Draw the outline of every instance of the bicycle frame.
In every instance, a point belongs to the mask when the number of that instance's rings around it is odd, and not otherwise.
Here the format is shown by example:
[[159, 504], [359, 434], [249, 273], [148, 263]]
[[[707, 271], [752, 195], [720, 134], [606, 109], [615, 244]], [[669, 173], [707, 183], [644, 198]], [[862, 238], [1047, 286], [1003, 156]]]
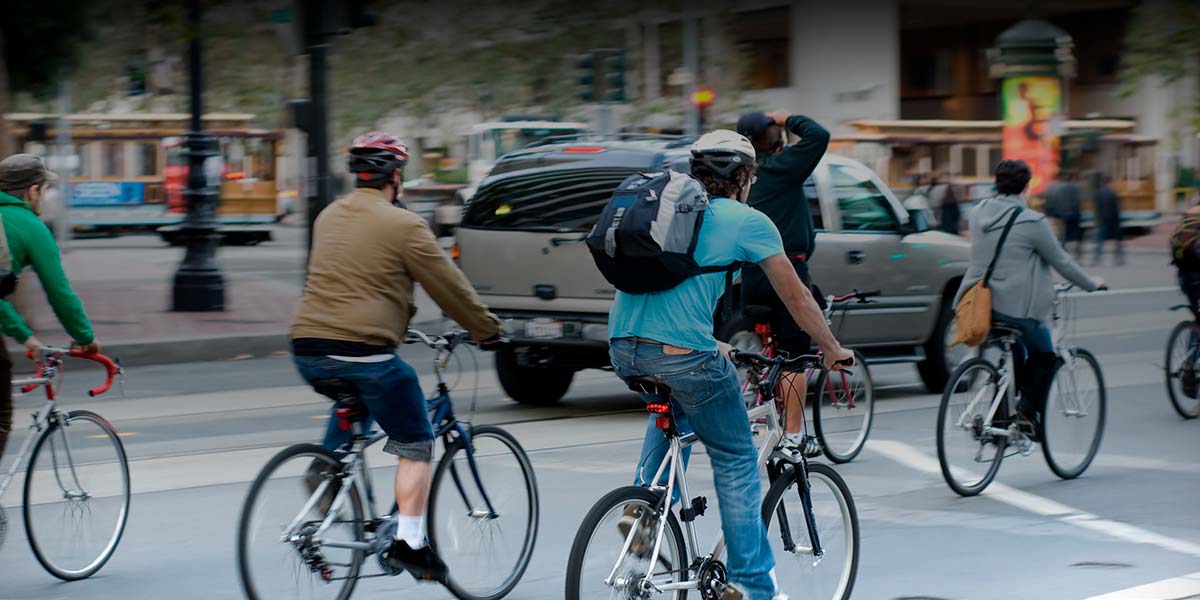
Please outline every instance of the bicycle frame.
[[[486, 511], [472, 510], [471, 517], [493, 519], [498, 517], [481, 479], [475, 459], [469, 426], [465, 425], [455, 417], [449, 389], [442, 376], [450, 351], [448, 347], [436, 345], [434, 340], [421, 334], [421, 339], [437, 350], [434, 360], [434, 369], [437, 380], [437, 394], [426, 401], [435, 429], [435, 436], [441, 438], [444, 449], [461, 439], [472, 476], [486, 507]], [[357, 486], [362, 486], [367, 505], [364, 523], [376, 523], [389, 515], [377, 514], [373, 487], [368, 472], [365, 449], [386, 438], [386, 433], [379, 431], [369, 436], [364, 435], [361, 423], [353, 421], [349, 424], [353, 436], [350, 448], [345, 459], [350, 471], [321, 524], [311, 537], [318, 538], [332, 525], [352, 490]], [[333, 480], [328, 479], [321, 482], [293, 520], [285, 529], [279, 541], [296, 543], [302, 540], [296, 536], [297, 529], [305, 522], [304, 518], [317, 504]], [[369, 552], [375, 549], [374, 542], [353, 542], [321, 541], [321, 545]], [[456, 466], [450, 465], [450, 472], [456, 488], [466, 506], [473, 506]]]
[[[11, 381], [12, 389], [27, 393], [39, 387], [45, 390], [47, 401], [33, 416], [26, 436], [18, 450], [12, 463], [0, 484], [0, 498], [5, 494], [40, 431], [56, 423], [61, 427], [60, 414], [57, 410], [56, 399], [56, 381], [61, 372], [61, 356], [71, 354], [70, 350], [50, 348], [45, 348], [39, 351], [39, 376], [15, 379]], [[78, 488], [83, 488], [79, 483], [68, 438], [64, 434], [63, 439], [64, 450], [71, 470], [71, 476]], [[105, 391], [112, 381], [114, 373], [110, 373], [110, 378], [106, 386], [93, 391], [92, 395]], [[70, 493], [59, 477], [56, 467], [56, 476], [64, 493]]]
[[[1010, 414], [1014, 414], [1015, 408], [1015, 389], [1010, 369], [1006, 366], [1014, 364], [1013, 346], [1016, 342], [1014, 337], [1008, 335], [1000, 341], [1004, 353], [997, 370], [1002, 374], [995, 396], [988, 401], [989, 407], [983, 422], [988, 425], [986, 432], [995, 436], [1009, 437], [1012, 429], [1001, 429], [990, 426], [1002, 401], [1007, 402], [1006, 406]], [[959, 429], [967, 429], [969, 425], [966, 421], [967, 417], [974, 414], [974, 410], [985, 398], [986, 387], [977, 392], [965, 409], [955, 424]]]
[[[667, 522], [665, 515], [670, 509], [677, 485], [681, 500], [690, 499], [682, 457], [683, 450], [699, 442], [698, 436], [694, 432], [679, 436], [672, 430], [668, 433], [669, 449], [653, 477], [648, 489], [662, 494], [662, 507], [658, 510], [664, 516], [659, 519], [650, 564], [658, 564]], [[758, 464], [766, 465], [772, 482], [778, 473], [777, 464], [785, 462], [803, 470], [807, 482], [805, 461], [778, 452], [777, 447], [783, 436], [783, 428], [772, 398], [746, 411], [753, 430], [765, 427], [766, 433], [757, 456]], [[709, 553], [701, 557], [698, 552], [699, 545], [694, 520], [683, 521], [689, 564], [701, 570], [707, 562], [721, 555], [725, 548], [724, 533], [718, 535]], [[641, 521], [646, 516], [639, 516], [626, 538], [621, 553], [605, 581], [606, 585], [612, 586], [628, 553]], [[688, 580], [680, 582], [651, 584], [658, 592], [699, 589], [699, 580]], [[810, 535], [815, 547], [810, 549], [819, 557], [822, 553], [818, 536], [809, 518]], [[790, 551], [796, 549], [784, 521], [785, 545]], [[811, 500], [806, 492], [803, 496], [806, 510], [811, 513]], [[668, 479], [665, 485], [657, 484], [665, 473]], [[769, 375], [763, 378], [763, 385], [773, 377]]]

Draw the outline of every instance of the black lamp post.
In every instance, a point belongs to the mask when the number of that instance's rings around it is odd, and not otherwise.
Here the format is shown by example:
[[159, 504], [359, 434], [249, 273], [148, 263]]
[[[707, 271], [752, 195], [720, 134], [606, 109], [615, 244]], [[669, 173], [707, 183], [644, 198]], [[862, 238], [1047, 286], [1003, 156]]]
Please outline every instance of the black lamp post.
[[219, 236], [217, 232], [216, 210], [219, 198], [220, 158], [218, 139], [202, 130], [202, 83], [200, 29], [201, 21], [200, 0], [187, 0], [189, 20], [189, 67], [191, 91], [191, 130], [185, 136], [189, 169], [184, 197], [187, 207], [187, 213], [180, 232], [186, 244], [186, 255], [174, 277], [172, 311], [222, 311], [225, 305], [224, 281], [216, 263], [215, 252]]

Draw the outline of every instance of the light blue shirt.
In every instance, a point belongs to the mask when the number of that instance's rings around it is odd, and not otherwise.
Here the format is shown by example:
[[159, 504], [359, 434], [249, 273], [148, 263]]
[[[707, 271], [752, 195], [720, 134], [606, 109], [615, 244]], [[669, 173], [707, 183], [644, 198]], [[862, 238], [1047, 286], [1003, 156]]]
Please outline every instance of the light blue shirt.
[[[629, 294], [618, 291], [609, 318], [609, 338], [641, 337], [674, 346], [705, 352], [718, 350], [713, 330], [713, 317], [718, 302], [725, 291], [725, 274], [717, 272], [693, 276], [670, 290], [645, 294]], [[731, 199], [711, 199], [702, 224], [694, 256], [700, 266], [721, 266], [736, 262], [758, 263], [771, 256], [784, 253], [781, 236], [772, 221], [761, 212]]]

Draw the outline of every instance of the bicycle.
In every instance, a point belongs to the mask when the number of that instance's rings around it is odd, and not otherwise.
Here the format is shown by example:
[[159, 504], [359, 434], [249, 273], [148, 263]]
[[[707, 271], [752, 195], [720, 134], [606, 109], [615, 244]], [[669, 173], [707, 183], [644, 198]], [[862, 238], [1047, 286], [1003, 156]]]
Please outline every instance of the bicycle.
[[[996, 323], [985, 345], [999, 347], [1001, 355], [996, 365], [981, 356], [967, 360], [955, 370], [943, 394], [938, 412], [937, 447], [941, 471], [946, 482], [960, 496], [973, 496], [982, 492], [995, 477], [1003, 459], [1016, 454], [1031, 455], [1034, 442], [1040, 442], [1044, 458], [1053, 473], [1063, 479], [1074, 479], [1086, 470], [1096, 455], [1102, 438], [1106, 414], [1106, 390], [1098, 362], [1089, 351], [1066, 344], [1067, 324], [1073, 321], [1069, 308], [1063, 315], [1063, 298], [1073, 285], [1056, 286], [1053, 306], [1052, 337], [1059, 364], [1055, 371], [1040, 422], [1035, 430], [1028, 430], [1018, 422], [1015, 380], [1010, 365], [1014, 365], [1014, 346], [1019, 343], [1020, 333], [1011, 327]], [[997, 415], [1009, 423], [995, 427]], [[1074, 448], [1069, 445], [1072, 438], [1083, 443]], [[1004, 454], [1010, 445], [1016, 449], [1010, 454]]]
[[1172, 311], [1185, 309], [1193, 311], [1193, 319], [1182, 321], [1176, 325], [1168, 338], [1165, 367], [1167, 391], [1173, 406], [1180, 416], [1186, 419], [1200, 418], [1200, 396], [1197, 392], [1197, 382], [1200, 377], [1200, 336], [1198, 336], [1200, 317], [1189, 304], [1172, 307]]
[[[690, 498], [682, 456], [684, 449], [699, 441], [694, 433], [679, 435], [672, 414], [670, 389], [651, 379], [635, 379], [629, 388], [658, 398], [646, 408], [666, 435], [669, 450], [648, 486], [628, 486], [615, 489], [596, 502], [581, 523], [571, 549], [566, 576], [566, 600], [602, 599], [641, 600], [661, 595], [679, 600], [695, 589], [703, 600], [720, 599], [728, 583], [723, 562], [724, 537], [720, 535], [707, 553], [700, 555], [694, 520], [706, 513], [707, 499], [698, 495], [677, 511], [671, 507], [677, 490], [681, 499]], [[795, 590], [796, 598], [849, 599], [856, 576], [859, 554], [859, 530], [855, 504], [845, 481], [828, 465], [810, 462], [781, 448], [783, 432], [773, 395], [785, 367], [820, 365], [820, 357], [813, 355], [785, 358], [734, 351], [734, 362], [747, 364], [764, 372], [758, 384], [762, 400], [747, 411], [756, 437], [763, 436], [757, 460], [765, 466], [771, 483], [761, 508], [774, 556], [795, 559], [776, 571], [782, 587]], [[620, 519], [629, 514], [636, 518], [627, 531], [619, 526]], [[666, 485], [659, 484], [665, 474]]]
[[[128, 460], [118, 433], [109, 422], [96, 413], [86, 410], [60, 411], [57, 395], [64, 377], [64, 357], [94, 361], [105, 368], [107, 378], [103, 384], [88, 391], [90, 397], [105, 394], [123, 372], [116, 362], [107, 356], [72, 350], [47, 347], [28, 355], [35, 360], [37, 376], [12, 379], [13, 389], [25, 395], [41, 387], [48, 401], [32, 417], [29, 430], [0, 486], [0, 498], [13, 481], [26, 452], [30, 453], [23, 484], [22, 509], [28, 541], [36, 559], [51, 575], [66, 581], [85, 579], [99, 571], [112, 556], [121, 539], [128, 516], [130, 493]], [[0, 508], [0, 544], [7, 530], [7, 519]]]
[[[240, 518], [238, 544], [239, 575], [246, 595], [251, 599], [326, 596], [347, 599], [360, 578], [398, 575], [380, 557], [392, 542], [395, 529], [395, 502], [388, 514], [377, 513], [375, 495], [366, 460], [366, 449], [387, 438], [384, 432], [366, 433], [360, 422], [365, 412], [352, 383], [329, 379], [316, 390], [335, 401], [338, 424], [354, 436], [343, 457], [316, 444], [296, 444], [281, 451], [267, 463], [250, 488]], [[455, 349], [471, 340], [464, 331], [434, 337], [411, 329], [404, 343], [421, 343], [433, 350], [437, 392], [427, 401], [436, 435], [444, 449], [433, 475], [427, 515], [427, 540], [449, 567], [448, 590], [462, 600], [496, 600], [505, 596], [517, 585], [529, 564], [539, 525], [539, 502], [536, 479], [530, 462], [520, 443], [504, 429], [488, 425], [477, 426], [457, 420], [444, 374]], [[369, 552], [379, 558], [380, 573], [362, 575], [364, 559]], [[305, 476], [314, 465], [321, 481], [311, 490], [305, 486]], [[281, 507], [280, 517], [266, 517], [266, 511]], [[271, 566], [283, 567], [267, 578], [266, 568]], [[331, 593], [316, 593], [324, 585]]]
[[[874, 396], [873, 380], [864, 357], [855, 349], [855, 372], [839, 371], [833, 378], [824, 369], [810, 369], [805, 375], [808, 381], [808, 389], [814, 393], [815, 399], [811, 404], [813, 415], [813, 428], [824, 454], [830, 461], [840, 464], [850, 462], [860, 454], [865, 445], [873, 420]], [[754, 338], [738, 337], [730, 340], [731, 345], [743, 351], [760, 351], [767, 356], [776, 356], [778, 352], [774, 334], [769, 324], [773, 313], [770, 306], [748, 305], [744, 309], [745, 314], [755, 320]], [[879, 290], [863, 292], [855, 291], [841, 296], [827, 295], [824, 313], [827, 323], [832, 324], [832, 317], [840, 309], [843, 323], [851, 305], [871, 303], [870, 299], [881, 294]], [[757, 394], [754, 378], [744, 373], [743, 393], [748, 405], [752, 405]], [[780, 398], [779, 412], [784, 415], [786, 411]]]

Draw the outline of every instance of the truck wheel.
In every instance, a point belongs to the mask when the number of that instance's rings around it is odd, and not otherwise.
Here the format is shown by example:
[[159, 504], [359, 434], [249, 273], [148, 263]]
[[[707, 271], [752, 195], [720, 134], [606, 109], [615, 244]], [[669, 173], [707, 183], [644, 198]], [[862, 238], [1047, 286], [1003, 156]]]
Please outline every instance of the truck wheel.
[[943, 300], [940, 314], [934, 330], [928, 341], [923, 345], [926, 359], [917, 363], [918, 372], [928, 392], [938, 394], [942, 393], [948, 381], [949, 377], [960, 361], [964, 359], [969, 352], [968, 348], [961, 345], [949, 350], [954, 314], [950, 299]]
[[501, 387], [515, 401], [522, 404], [537, 406], [545, 406], [555, 404], [564, 396], [571, 384], [575, 372], [571, 369], [523, 366], [518, 363], [515, 352], [511, 350], [496, 351], [495, 364]]

